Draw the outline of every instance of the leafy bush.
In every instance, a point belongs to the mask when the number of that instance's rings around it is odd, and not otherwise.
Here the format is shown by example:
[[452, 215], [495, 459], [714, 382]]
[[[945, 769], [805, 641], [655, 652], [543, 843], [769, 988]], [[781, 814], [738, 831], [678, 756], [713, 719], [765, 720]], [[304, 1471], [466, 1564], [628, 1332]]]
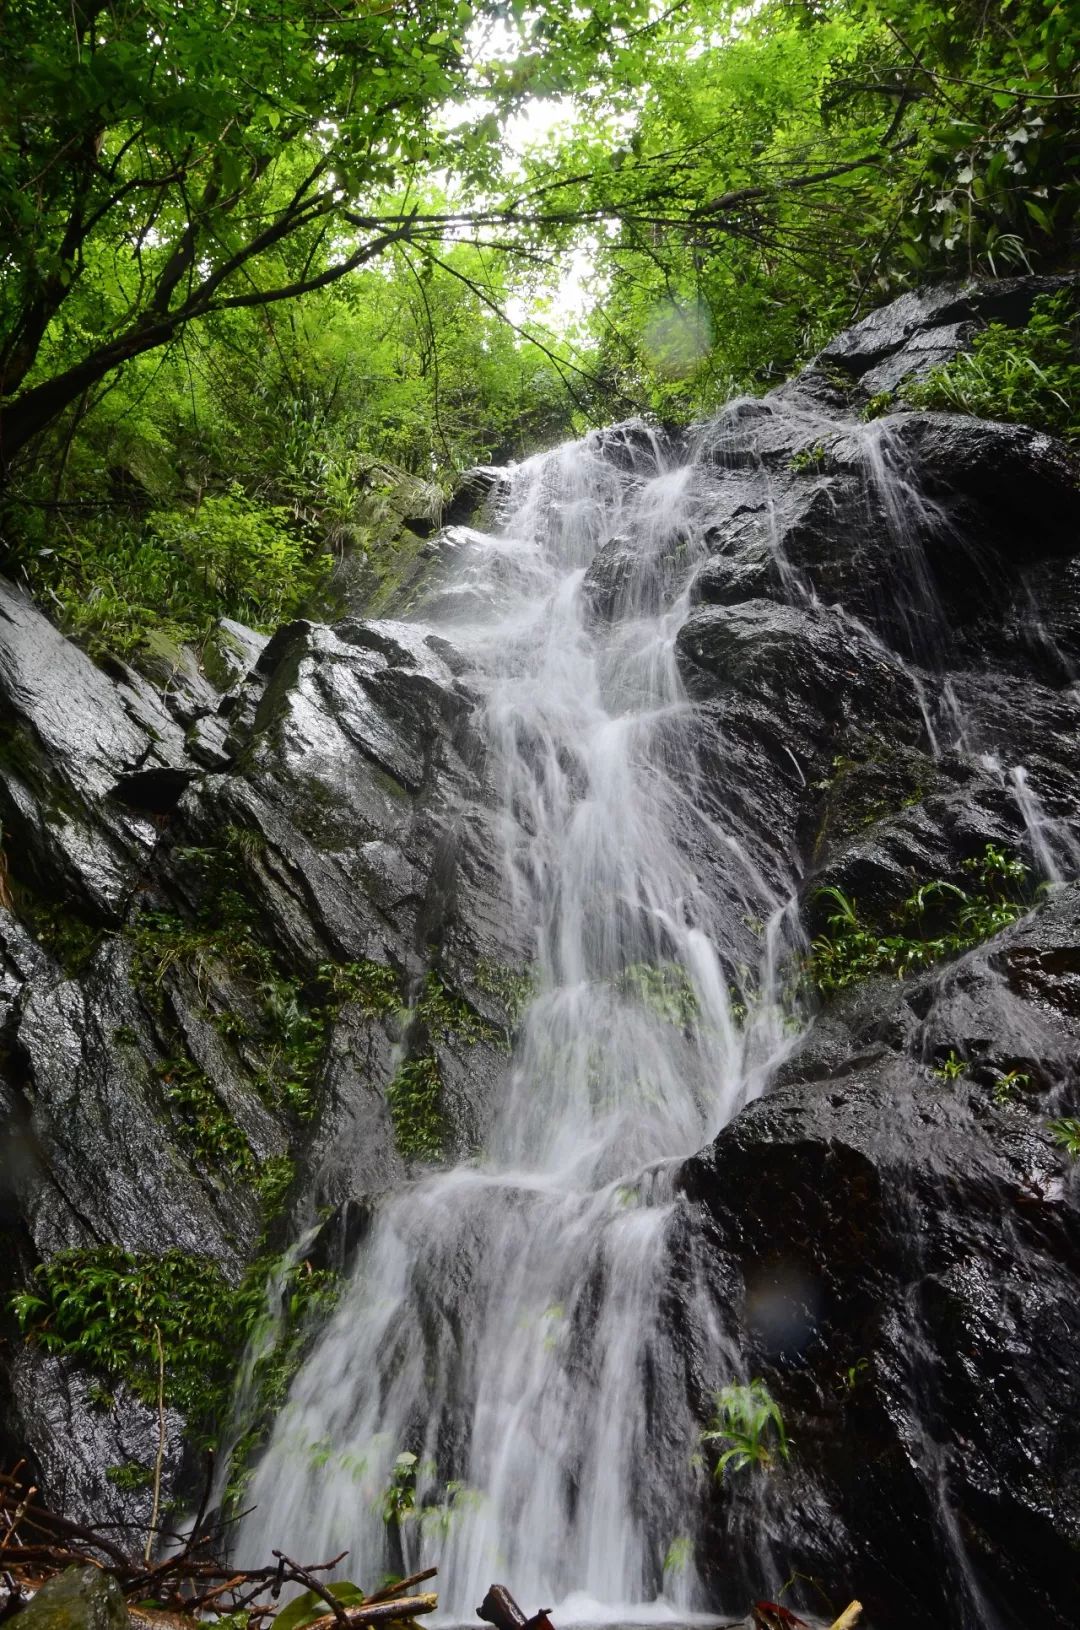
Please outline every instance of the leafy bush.
[[701, 1435], [703, 1442], [718, 1442], [727, 1446], [720, 1455], [715, 1470], [715, 1476], [721, 1480], [729, 1469], [738, 1471], [751, 1464], [769, 1468], [777, 1456], [783, 1459], [789, 1458], [790, 1446], [779, 1407], [761, 1379], [755, 1379], [747, 1385], [732, 1382], [714, 1395], [715, 1409], [710, 1425]]
[[[152, 1405], [158, 1397], [158, 1330], [165, 1358], [164, 1399], [185, 1414], [190, 1431], [199, 1442], [210, 1443], [226, 1412], [238, 1356], [267, 1316], [266, 1283], [276, 1264], [264, 1258], [251, 1266], [238, 1286], [230, 1286], [216, 1261], [171, 1250], [160, 1255], [127, 1252], [113, 1245], [61, 1252], [35, 1270], [32, 1287], [12, 1297], [12, 1307], [25, 1334], [49, 1351], [65, 1355], [103, 1377], [122, 1377], [138, 1397]], [[301, 1326], [311, 1315], [327, 1311], [336, 1293], [336, 1276], [298, 1263], [287, 1276], [284, 1289], [285, 1336], [271, 1359], [282, 1369], [282, 1352], [296, 1360]]]
[[903, 901], [894, 919], [880, 930], [860, 918], [857, 902], [832, 885], [819, 891], [819, 896], [832, 901], [836, 909], [828, 916], [829, 932], [814, 939], [807, 967], [810, 981], [826, 996], [875, 975], [888, 974], [901, 979], [925, 966], [969, 950], [1019, 918], [1027, 908], [1020, 894], [1029, 871], [1023, 862], [988, 844], [982, 856], [964, 861], [964, 868], [974, 879], [971, 891], [937, 878], [923, 885]]
[[56, 608], [65, 631], [84, 641], [94, 654], [133, 655], [152, 635], [175, 642], [202, 640], [217, 617], [229, 616], [267, 632], [291, 616], [320, 588], [332, 566], [331, 558], [298, 533], [288, 509], [259, 504], [235, 488], [226, 495], [205, 497], [196, 509], [176, 508], [152, 512], [142, 525], [122, 517], [84, 522], [80, 530], [46, 550], [23, 546], [21, 562], [33, 592]]
[[955, 411], [989, 419], [1025, 424], [1074, 441], [1080, 439], [1080, 295], [1073, 289], [1036, 299], [1028, 325], [1016, 330], [993, 322], [974, 337], [972, 351], [961, 354], [950, 363], [933, 369], [924, 380], [907, 384], [901, 394], [911, 406]]

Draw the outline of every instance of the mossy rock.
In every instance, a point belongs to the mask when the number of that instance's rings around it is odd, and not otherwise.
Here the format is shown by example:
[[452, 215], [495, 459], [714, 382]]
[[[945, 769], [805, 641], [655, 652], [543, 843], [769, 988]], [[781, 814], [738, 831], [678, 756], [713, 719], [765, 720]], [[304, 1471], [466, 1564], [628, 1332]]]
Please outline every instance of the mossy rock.
[[46, 1582], [20, 1614], [18, 1622], [26, 1630], [130, 1630], [130, 1622], [123, 1596], [115, 1578], [96, 1567], [69, 1568]]
[[927, 755], [906, 746], [890, 747], [875, 744], [864, 756], [836, 758], [833, 763], [831, 777], [821, 786], [824, 796], [820, 820], [814, 846], [814, 859], [819, 862], [840, 844], [882, 820], [895, 816], [903, 809], [919, 802], [932, 790], [938, 779], [936, 767]]

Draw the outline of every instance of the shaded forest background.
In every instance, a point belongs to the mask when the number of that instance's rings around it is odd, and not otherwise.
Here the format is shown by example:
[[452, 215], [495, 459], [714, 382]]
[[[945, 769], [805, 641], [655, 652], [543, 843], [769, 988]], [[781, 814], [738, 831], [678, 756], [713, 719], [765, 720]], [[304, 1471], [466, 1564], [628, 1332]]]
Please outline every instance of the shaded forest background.
[[1061, 269], [1076, 247], [1078, 9], [1066, 0], [769, 0], [747, 7], [716, 0], [472, 4], [465, 0], [236, 0], [7, 1], [0, 52], [0, 502], [4, 563], [91, 650], [158, 664], [224, 613], [267, 628], [307, 605], [333, 612], [347, 559], [386, 570], [387, 541], [407, 519], [421, 536], [465, 466], [515, 457], [633, 411], [685, 423], [733, 394], [773, 385], [848, 321], [921, 281]]

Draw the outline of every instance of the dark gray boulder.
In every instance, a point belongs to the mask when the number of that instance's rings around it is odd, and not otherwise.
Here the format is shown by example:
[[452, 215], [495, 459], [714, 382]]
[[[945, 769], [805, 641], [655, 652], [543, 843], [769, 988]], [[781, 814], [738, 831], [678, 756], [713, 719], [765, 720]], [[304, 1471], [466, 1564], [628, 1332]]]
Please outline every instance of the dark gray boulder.
[[[855, 1582], [873, 1625], [949, 1624], [1066, 1627], [1073, 1623], [1080, 1533], [1080, 1380], [1075, 1361], [1080, 1325], [1075, 1276], [1080, 1212], [1080, 1172], [1047, 1132], [1049, 1119], [1080, 1107], [1080, 888], [1058, 889], [1034, 914], [942, 972], [903, 984], [879, 984], [834, 1004], [786, 1067], [774, 1092], [746, 1110], [682, 1173], [681, 1186], [698, 1210], [695, 1248], [748, 1363], [779, 1399], [796, 1448], [761, 1491], [731, 1478], [713, 1493], [727, 1571], [746, 1523], [761, 1522], [793, 1571]], [[953, 1078], [937, 1072], [950, 1057], [964, 1066]]]

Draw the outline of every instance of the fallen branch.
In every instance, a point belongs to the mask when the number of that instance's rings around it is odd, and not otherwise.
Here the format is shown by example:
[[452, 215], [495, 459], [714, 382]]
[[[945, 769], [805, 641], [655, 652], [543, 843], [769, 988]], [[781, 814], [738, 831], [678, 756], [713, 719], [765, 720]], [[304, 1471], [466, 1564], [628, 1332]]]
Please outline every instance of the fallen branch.
[[334, 1630], [335, 1625], [341, 1623], [357, 1630], [363, 1626], [408, 1621], [415, 1616], [436, 1611], [439, 1599], [434, 1592], [415, 1596], [407, 1596], [379, 1602], [369, 1602], [353, 1607], [341, 1608], [341, 1619], [333, 1613], [317, 1618], [304, 1626], [304, 1630]]

